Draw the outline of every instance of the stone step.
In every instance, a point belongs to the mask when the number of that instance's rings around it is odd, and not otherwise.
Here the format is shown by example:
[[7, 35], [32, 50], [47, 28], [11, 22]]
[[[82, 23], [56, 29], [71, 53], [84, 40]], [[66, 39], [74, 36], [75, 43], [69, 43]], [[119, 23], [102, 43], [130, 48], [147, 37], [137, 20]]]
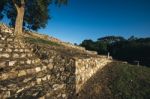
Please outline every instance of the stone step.
[[7, 72], [3, 73], [5, 72], [1, 72], [0, 75], [0, 81], [3, 81], [4, 80], [16, 78], [25, 76], [33, 74], [31, 75], [33, 75], [37, 73], [42, 71], [46, 71], [47, 69], [47, 67], [45, 66], [37, 66], [39, 67], [35, 67], [28, 69], [18, 70], [14, 70], [12, 69], [11, 71]]
[[0, 41], [5, 42], [3, 41], [8, 42], [13, 42], [15, 38], [13, 37], [0, 37]]
[[15, 49], [20, 48], [24, 48], [22, 49], [27, 48], [24, 46], [26, 45], [22, 43], [22, 44], [10, 42], [2, 43], [0, 40], [0, 48], [17, 48]]
[[39, 59], [35, 59], [29, 60], [29, 59], [25, 61], [23, 60], [24, 61], [19, 61], [15, 60], [7, 61], [0, 60], [0, 73], [3, 72], [8, 72], [12, 69], [19, 70], [23, 69], [27, 69], [41, 65], [43, 64], [41, 64]]
[[12, 33], [4, 32], [0, 31], [0, 37], [14, 37], [14, 33]]
[[32, 59], [30, 60], [35, 59], [36, 59], [35, 55], [34, 57], [33, 54], [30, 53], [26, 54], [22, 53], [18, 54], [19, 53], [12, 53], [14, 54], [10, 53], [11, 54], [7, 53], [1, 53], [0, 51], [0, 60], [6, 61], [7, 60], [25, 60]]
[[[12, 96], [16, 96], [19, 97], [23, 94], [22, 93], [24, 94], [28, 92], [27, 91], [31, 94], [30, 96], [34, 95], [30, 92], [34, 91], [38, 92], [41, 91], [37, 89], [40, 89], [36, 87], [42, 87], [42, 89], [45, 86], [45, 88], [44, 89], [49, 89], [49, 87], [47, 87], [44, 85], [44, 86], [40, 86], [44, 84], [45, 83], [46, 84], [46, 82], [48, 86], [50, 84], [48, 84], [51, 77], [50, 75], [46, 74], [47, 73], [46, 71], [42, 72], [44, 73], [40, 72], [35, 75], [30, 75], [26, 76], [26, 79], [25, 77], [21, 77], [16, 79], [11, 79], [3, 81], [2, 82], [1, 86], [0, 87], [1, 90], [4, 90], [2, 91], [6, 93], [2, 93], [5, 94], [9, 91], [10, 94], [12, 94], [11, 96], [14, 98], [16, 98]], [[25, 95], [27, 96], [30, 94], [26, 95], [28, 94]], [[45, 75], [42, 74], [44, 74], [45, 72]]]
[[3, 47], [5, 48], [0, 48], [0, 53], [12, 53], [12, 52], [16, 54], [17, 53], [26, 54], [27, 53], [31, 53], [31, 50], [30, 50], [26, 48], [9, 48]]

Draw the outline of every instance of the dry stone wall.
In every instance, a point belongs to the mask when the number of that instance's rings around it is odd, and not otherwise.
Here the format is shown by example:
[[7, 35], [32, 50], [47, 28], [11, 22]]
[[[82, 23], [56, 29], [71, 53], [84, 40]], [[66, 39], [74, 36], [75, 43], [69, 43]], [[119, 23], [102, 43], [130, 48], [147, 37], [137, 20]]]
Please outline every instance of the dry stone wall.
[[16, 39], [15, 36], [11, 30], [5, 26], [1, 26], [0, 33], [0, 99], [11, 98], [23, 98], [27, 99], [32, 98], [37, 99], [37, 98], [58, 99], [67, 99], [67, 98], [72, 96], [75, 92], [75, 78], [74, 74], [75, 74], [74, 60], [71, 59], [66, 57], [62, 57], [52, 51], [50, 51], [50, 57], [46, 60], [43, 55], [42, 57], [41, 55], [42, 59], [37, 58], [36, 54], [32, 52], [35, 48], [31, 49], [28, 47], [34, 47], [24, 43], [20, 40]]
[[80, 58], [76, 59], [75, 63], [76, 71], [75, 73], [76, 77], [76, 93], [78, 93], [86, 81], [95, 74], [98, 70], [102, 68], [110, 62], [113, 61], [106, 58], [108, 57], [102, 56], [97, 58], [78, 59]]
[[[112, 60], [109, 60], [105, 57], [99, 57], [101, 56], [90, 58], [76, 57], [76, 58], [65, 54], [60, 52], [60, 53], [55, 50], [53, 50], [50, 48], [46, 48], [35, 45], [27, 44], [21, 40], [18, 40], [14, 34], [13, 33], [13, 29], [11, 29], [4, 25], [0, 25], [0, 99], [11, 98], [13, 99], [18, 98], [30, 99], [29, 98], [35, 99], [39, 98], [40, 99], [72, 99], [74, 95], [79, 92], [82, 87], [84, 84], [96, 71], [104, 66]], [[41, 50], [36, 50], [39, 49]]]

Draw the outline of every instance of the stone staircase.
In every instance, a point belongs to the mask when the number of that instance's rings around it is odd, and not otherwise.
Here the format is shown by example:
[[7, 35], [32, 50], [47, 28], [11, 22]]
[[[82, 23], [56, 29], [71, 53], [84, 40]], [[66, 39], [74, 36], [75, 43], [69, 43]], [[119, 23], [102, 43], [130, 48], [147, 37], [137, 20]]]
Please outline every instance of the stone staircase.
[[[13, 33], [13, 32], [6, 29], [2, 31], [2, 29], [1, 28], [0, 35], [0, 99], [2, 99], [10, 97], [20, 97], [20, 98], [24, 96], [34, 97], [38, 97], [39, 93], [38, 92], [42, 89], [39, 89], [39, 84], [43, 83], [41, 82], [50, 78], [49, 77], [48, 75], [43, 75], [47, 73], [47, 67], [42, 64], [41, 65], [40, 59], [37, 58], [27, 46], [21, 41], [23, 40], [18, 40]], [[28, 91], [26, 90], [30, 90], [30, 92]], [[40, 78], [42, 79], [39, 79]]]
[[[105, 56], [101, 56], [94, 54], [88, 54], [79, 50], [71, 48], [62, 48], [65, 46], [57, 46], [59, 47], [53, 49], [51, 45], [37, 44], [33, 44], [25, 43], [23, 39], [23, 38], [18, 39], [13, 33], [13, 29], [10, 28], [4, 25], [0, 25], [0, 99], [7, 99], [5, 98], [14, 99], [18, 98], [21, 99], [71, 99], [75, 98], [76, 94], [79, 93], [82, 87], [86, 82], [89, 78], [90, 78], [100, 69], [112, 61]], [[35, 52], [37, 48], [39, 47], [38, 52]]]

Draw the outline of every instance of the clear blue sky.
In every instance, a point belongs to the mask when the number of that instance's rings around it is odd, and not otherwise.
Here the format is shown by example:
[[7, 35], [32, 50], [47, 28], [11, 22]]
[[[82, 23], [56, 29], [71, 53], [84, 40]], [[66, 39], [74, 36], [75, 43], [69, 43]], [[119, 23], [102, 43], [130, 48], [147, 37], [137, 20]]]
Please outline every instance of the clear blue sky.
[[139, 37], [150, 37], [150, 0], [69, 0], [69, 2], [67, 6], [61, 6], [60, 8], [55, 6], [50, 6], [50, 11], [52, 18], [48, 23], [46, 28], [44, 29], [40, 29], [39, 32], [42, 33], [47, 34], [68, 42], [75, 43], [79, 43], [85, 39], [91, 39], [95, 40], [100, 37], [111, 35], [116, 35], [123, 36], [127, 38], [133, 35]]

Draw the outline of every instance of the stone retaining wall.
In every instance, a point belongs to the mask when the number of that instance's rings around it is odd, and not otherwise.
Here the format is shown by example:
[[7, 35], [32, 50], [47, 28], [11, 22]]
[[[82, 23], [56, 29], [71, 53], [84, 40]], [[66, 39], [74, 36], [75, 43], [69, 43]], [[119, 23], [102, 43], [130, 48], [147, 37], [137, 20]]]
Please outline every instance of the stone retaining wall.
[[103, 56], [105, 57], [94, 58], [80, 59], [76, 59], [75, 63], [76, 71], [75, 73], [76, 77], [76, 93], [78, 93], [86, 81], [95, 74], [98, 70], [102, 68], [110, 62], [113, 61], [106, 58], [108, 57]]
[[[31, 98], [52, 99], [70, 99], [77, 93], [78, 93], [84, 84], [96, 71], [104, 66], [112, 60], [108, 60], [104, 55], [104, 57], [100, 56], [91, 58], [85, 58], [77, 57], [75, 58], [71, 56], [65, 55], [64, 54], [60, 52], [60, 53], [47, 47], [47, 48], [42, 47], [28, 44], [25, 43], [21, 40], [16, 39], [15, 35], [13, 34], [12, 29], [10, 29], [4, 25], [1, 25], [0, 28], [0, 99], [11, 98], [15, 99], [16, 98], [23, 98], [27, 99]], [[37, 49], [41, 49], [42, 50], [37, 50]]]

